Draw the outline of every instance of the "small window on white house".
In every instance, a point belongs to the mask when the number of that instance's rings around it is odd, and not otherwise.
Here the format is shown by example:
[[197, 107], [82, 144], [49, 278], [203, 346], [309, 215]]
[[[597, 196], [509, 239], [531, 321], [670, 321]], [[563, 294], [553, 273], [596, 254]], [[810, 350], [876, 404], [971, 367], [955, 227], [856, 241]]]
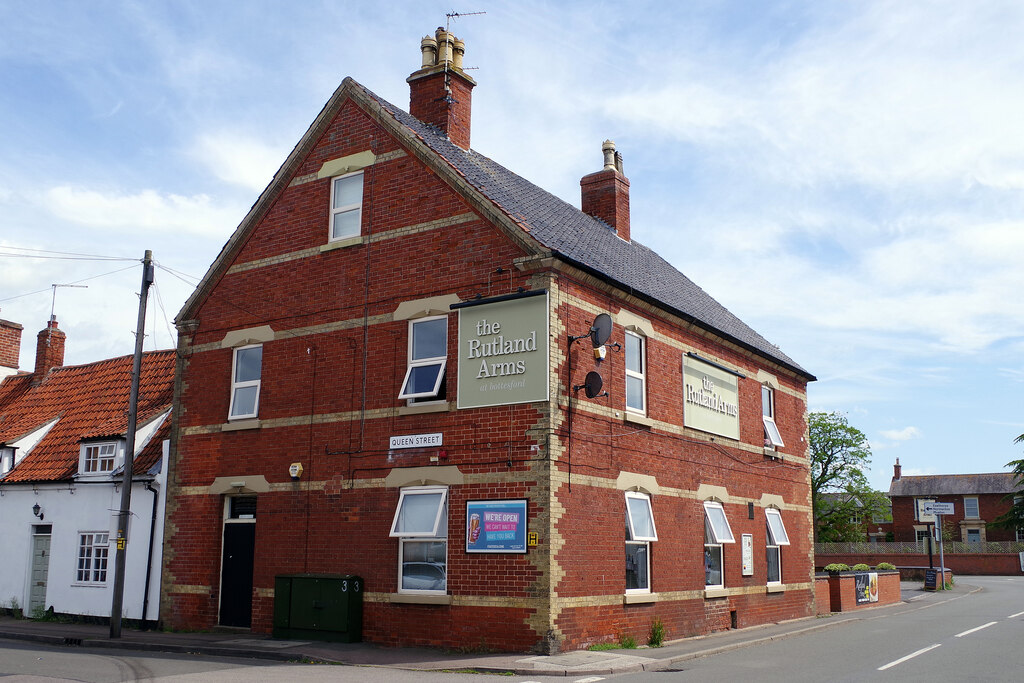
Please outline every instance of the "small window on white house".
[[15, 451], [14, 448], [8, 447], [0, 447], [0, 476], [5, 475], [13, 469], [14, 463], [14, 455]]
[[361, 171], [333, 178], [331, 188], [331, 215], [330, 242], [360, 235], [361, 229], [361, 207], [363, 195], [363, 173]]
[[777, 425], [775, 421], [775, 410], [774, 391], [769, 385], [762, 385], [762, 407], [765, 442], [765, 447], [783, 447], [784, 443]]
[[409, 324], [409, 343], [408, 366], [399, 395], [399, 399], [441, 400], [445, 398], [444, 385], [447, 356], [447, 315], [413, 320]]
[[625, 335], [625, 372], [626, 394], [626, 409], [633, 412], [646, 413], [646, 350], [644, 337], [628, 331]]
[[773, 508], [766, 508], [766, 549], [767, 583], [772, 584], [781, 583], [781, 555], [780, 546], [789, 545], [788, 535], [782, 520], [780, 510]]
[[447, 487], [426, 486], [402, 488], [390, 535], [399, 538], [399, 592], [422, 593], [445, 593], [447, 589]]
[[626, 510], [626, 593], [633, 592], [643, 593], [650, 592], [650, 543], [657, 540], [657, 536], [650, 499], [647, 494], [636, 492], [625, 492]]
[[979, 501], [977, 497], [964, 497], [965, 518], [973, 518], [975, 519], [980, 517], [979, 506]]
[[257, 417], [258, 413], [260, 388], [261, 384], [262, 345], [252, 345], [234, 349], [232, 376], [232, 390], [229, 411], [229, 419], [252, 418]]
[[704, 504], [705, 516], [705, 531], [704, 560], [706, 579], [706, 586], [714, 588], [724, 586], [723, 557], [722, 545], [726, 543], [734, 543], [735, 540], [721, 503], [707, 500]]
[[113, 472], [116, 466], [117, 456], [117, 444], [113, 442], [105, 443], [89, 443], [82, 446], [82, 456], [81, 473], [86, 474], [101, 474]]
[[76, 577], [76, 582], [83, 583], [106, 583], [109, 548], [109, 532], [80, 532], [80, 538]]

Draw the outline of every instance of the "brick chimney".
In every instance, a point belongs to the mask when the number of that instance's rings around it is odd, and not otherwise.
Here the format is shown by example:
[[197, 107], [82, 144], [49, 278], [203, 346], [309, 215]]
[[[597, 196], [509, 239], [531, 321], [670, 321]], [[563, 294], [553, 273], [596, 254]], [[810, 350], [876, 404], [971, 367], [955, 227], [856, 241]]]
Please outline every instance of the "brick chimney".
[[410, 85], [410, 114], [425, 123], [434, 125], [444, 132], [452, 143], [467, 151], [470, 147], [471, 92], [476, 83], [463, 70], [464, 43], [440, 26], [433, 37], [427, 36], [421, 40], [422, 66], [406, 80]]
[[23, 326], [17, 323], [0, 319], [0, 377], [12, 374], [17, 371], [19, 364], [20, 349]]
[[899, 462], [899, 458], [897, 458], [894, 467], [894, 471], [893, 480], [899, 480], [901, 477], [901, 466]]
[[630, 242], [629, 191], [629, 180], [623, 175], [621, 154], [616, 152], [614, 141], [606, 140], [601, 147], [604, 157], [604, 168], [600, 171], [584, 176], [581, 180], [581, 207], [583, 212], [602, 220], [612, 227], [618, 236]]
[[65, 342], [66, 334], [58, 328], [58, 324], [55, 317], [51, 316], [46, 328], [38, 333], [37, 338], [36, 356], [33, 382], [40, 382], [49, 370], [63, 365]]

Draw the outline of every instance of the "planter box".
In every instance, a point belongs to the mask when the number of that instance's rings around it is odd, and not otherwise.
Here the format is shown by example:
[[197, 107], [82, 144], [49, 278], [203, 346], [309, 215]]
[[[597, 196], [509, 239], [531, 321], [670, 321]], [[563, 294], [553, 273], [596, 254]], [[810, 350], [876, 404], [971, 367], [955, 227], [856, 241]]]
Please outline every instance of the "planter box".
[[[833, 612], [841, 612], [896, 603], [901, 600], [900, 589], [900, 572], [895, 570], [883, 570], [881, 571], [854, 571], [820, 574], [816, 576], [816, 593], [819, 602], [818, 613]], [[823, 579], [827, 580], [828, 610], [822, 603], [824, 591], [817, 582]]]

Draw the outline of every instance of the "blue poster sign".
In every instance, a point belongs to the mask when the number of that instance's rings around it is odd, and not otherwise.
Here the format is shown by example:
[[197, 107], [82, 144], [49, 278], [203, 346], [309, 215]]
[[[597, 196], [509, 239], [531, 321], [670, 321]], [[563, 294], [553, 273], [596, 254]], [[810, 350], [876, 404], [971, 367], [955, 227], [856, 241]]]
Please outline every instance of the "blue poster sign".
[[466, 553], [526, 553], [527, 525], [527, 502], [525, 499], [467, 502], [466, 527]]

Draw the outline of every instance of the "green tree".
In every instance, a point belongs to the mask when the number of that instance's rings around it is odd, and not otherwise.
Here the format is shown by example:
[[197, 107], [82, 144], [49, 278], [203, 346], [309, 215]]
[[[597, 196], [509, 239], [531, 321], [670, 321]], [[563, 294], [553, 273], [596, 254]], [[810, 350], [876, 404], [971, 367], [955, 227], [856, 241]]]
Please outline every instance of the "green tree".
[[865, 540], [864, 526], [869, 520], [876, 522], [888, 517], [889, 504], [883, 493], [871, 489], [864, 471], [870, 463], [871, 451], [865, 433], [849, 424], [845, 415], [835, 412], [814, 412], [809, 414], [809, 442], [812, 464], [811, 488], [815, 522], [815, 538], [817, 542], [856, 541]]
[[[1005, 500], [1012, 502], [1011, 509], [993, 521], [992, 526], [1002, 528], [1024, 528], [1024, 459], [1009, 461], [1006, 466], [1012, 468], [1012, 472], [1016, 475], [1015, 483], [1016, 491], [1006, 496]], [[1024, 443], [1024, 434], [1020, 434], [1013, 442], [1017, 443]]]

